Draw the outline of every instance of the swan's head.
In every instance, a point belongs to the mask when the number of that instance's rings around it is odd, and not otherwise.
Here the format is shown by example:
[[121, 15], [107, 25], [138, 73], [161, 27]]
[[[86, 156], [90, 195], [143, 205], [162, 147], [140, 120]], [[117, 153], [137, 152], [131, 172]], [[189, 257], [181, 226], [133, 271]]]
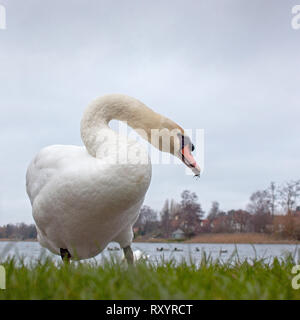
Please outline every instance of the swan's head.
[[162, 117], [160, 129], [158, 130], [153, 130], [151, 134], [151, 143], [155, 146], [160, 150], [164, 152], [168, 152], [172, 154], [181, 160], [186, 166], [190, 168], [195, 175], [199, 177], [201, 170], [199, 166], [191, 153], [196, 149], [192, 142], [190, 138], [184, 131], [181, 127], [171, 120], [167, 118]]
[[200, 174], [201, 170], [199, 166], [193, 156], [192, 153], [195, 149], [195, 147], [191, 140], [187, 135], [179, 133], [178, 136], [179, 140], [181, 140], [179, 149], [178, 156], [183, 162], [183, 163], [191, 169], [195, 175], [195, 176], [200, 177]]

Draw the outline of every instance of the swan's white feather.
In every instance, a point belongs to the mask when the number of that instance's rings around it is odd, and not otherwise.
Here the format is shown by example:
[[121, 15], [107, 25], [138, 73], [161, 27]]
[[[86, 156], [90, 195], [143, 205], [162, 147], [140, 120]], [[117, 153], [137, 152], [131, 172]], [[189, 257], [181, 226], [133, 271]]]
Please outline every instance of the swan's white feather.
[[93, 257], [102, 251], [110, 241], [118, 241], [122, 248], [132, 243], [132, 227], [137, 217], [151, 178], [151, 166], [150, 161], [146, 164], [141, 165], [131, 164], [110, 164], [103, 160], [90, 155], [84, 147], [61, 145], [54, 145], [42, 149], [32, 161], [27, 171], [26, 180], [27, 192], [33, 207], [33, 216], [37, 225], [39, 243], [54, 253], [59, 254], [59, 248], [68, 248], [73, 258], [83, 259]]

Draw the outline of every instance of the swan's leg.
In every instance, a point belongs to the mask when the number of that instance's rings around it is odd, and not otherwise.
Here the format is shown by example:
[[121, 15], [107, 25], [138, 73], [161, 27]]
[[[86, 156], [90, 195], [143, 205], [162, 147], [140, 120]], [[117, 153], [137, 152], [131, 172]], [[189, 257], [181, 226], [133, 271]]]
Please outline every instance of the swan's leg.
[[133, 250], [132, 252], [131, 246], [126, 246], [128, 247], [123, 248], [124, 254], [128, 264], [129, 266], [129, 264], [132, 265], [134, 261]]
[[61, 257], [64, 262], [69, 263], [70, 261], [71, 255], [68, 250], [69, 249], [66, 249], [60, 248], [60, 253]]

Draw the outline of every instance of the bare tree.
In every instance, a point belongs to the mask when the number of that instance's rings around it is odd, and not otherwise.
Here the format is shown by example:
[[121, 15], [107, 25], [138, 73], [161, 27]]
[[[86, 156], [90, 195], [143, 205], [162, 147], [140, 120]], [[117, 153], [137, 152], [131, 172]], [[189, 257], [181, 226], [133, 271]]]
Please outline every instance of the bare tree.
[[274, 216], [277, 204], [277, 191], [276, 184], [273, 182], [271, 182], [268, 190], [269, 194], [270, 204], [271, 214], [273, 218]]
[[177, 218], [176, 217], [178, 213], [180, 208], [180, 203], [179, 205], [176, 201], [175, 202], [173, 198], [170, 203], [170, 215], [171, 219]]
[[203, 216], [204, 215], [204, 211], [202, 210], [201, 205], [197, 202], [198, 200], [196, 193], [186, 190], [184, 191], [183, 191], [181, 195], [180, 210], [180, 220], [181, 218], [183, 228], [186, 234], [191, 236], [198, 232], [200, 229], [200, 220]]
[[230, 233], [234, 231], [233, 226], [233, 224], [232, 215], [230, 214], [227, 215], [226, 213], [222, 212], [222, 214], [220, 214], [213, 220], [211, 224], [212, 228], [212, 232], [217, 233]]
[[211, 208], [207, 217], [207, 219], [211, 221], [215, 219], [218, 215], [220, 210], [219, 211], [219, 207], [220, 207], [218, 202], [217, 201], [213, 201], [212, 204]]
[[280, 203], [283, 209], [286, 214], [291, 214], [293, 210], [295, 210], [297, 206], [299, 200], [300, 192], [300, 180], [294, 181], [293, 180], [287, 182], [283, 184], [279, 190]]
[[153, 209], [148, 206], [143, 206], [140, 211], [139, 217], [138, 218], [134, 226], [134, 228], [138, 228], [139, 230], [139, 234], [143, 235], [154, 232], [157, 228], [157, 213]]
[[247, 231], [247, 229], [250, 223], [251, 216], [247, 211], [241, 210], [232, 210], [232, 218], [234, 226], [234, 230], [239, 232], [243, 232]]
[[21, 240], [32, 239], [36, 239], [37, 235], [37, 233], [35, 225], [33, 224], [28, 225], [24, 223], [19, 223], [21, 224], [8, 224], [4, 226], [0, 227], [0, 238], [14, 239]]
[[170, 238], [171, 226], [171, 212], [168, 199], [166, 200], [163, 208], [161, 212], [161, 227], [164, 237]]
[[263, 190], [261, 191], [257, 191], [252, 194], [250, 198], [250, 202], [247, 207], [248, 211], [253, 215], [251, 221], [252, 219], [252, 222], [253, 228], [255, 232], [267, 232], [268, 230], [268, 225], [270, 225], [272, 221], [271, 212], [271, 204], [270, 195], [268, 191], [269, 190]]
[[272, 218], [270, 214], [253, 214], [251, 218], [251, 222], [253, 229], [254, 232], [261, 233], [268, 233], [271, 231], [269, 227], [273, 226], [272, 225]]
[[259, 215], [266, 214], [270, 214], [270, 201], [269, 194], [267, 190], [263, 190], [261, 191], [257, 191], [252, 194], [250, 198], [250, 202], [247, 207], [247, 209], [250, 213], [255, 214], [261, 214]]

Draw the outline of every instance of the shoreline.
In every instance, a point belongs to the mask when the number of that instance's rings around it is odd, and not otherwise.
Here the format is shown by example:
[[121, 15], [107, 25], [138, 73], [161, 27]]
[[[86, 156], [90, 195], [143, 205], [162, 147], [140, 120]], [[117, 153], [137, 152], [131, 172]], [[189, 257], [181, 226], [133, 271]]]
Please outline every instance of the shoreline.
[[[219, 244], [300, 244], [300, 240], [290, 239], [283, 239], [277, 238], [272, 235], [265, 234], [247, 233], [243, 233], [223, 234], [204, 234], [198, 235], [190, 239], [180, 240], [160, 238], [149, 238], [139, 237], [133, 240], [133, 243], [170, 243], [199, 244], [204, 243], [208, 244], [212, 243]], [[37, 239], [28, 239], [24, 240], [14, 239], [0, 239], [0, 242], [37, 242]]]
[[17, 239], [12, 239], [2, 238], [4, 239], [0, 239], [0, 242], [38, 242], [37, 239], [27, 239], [23, 240]]

